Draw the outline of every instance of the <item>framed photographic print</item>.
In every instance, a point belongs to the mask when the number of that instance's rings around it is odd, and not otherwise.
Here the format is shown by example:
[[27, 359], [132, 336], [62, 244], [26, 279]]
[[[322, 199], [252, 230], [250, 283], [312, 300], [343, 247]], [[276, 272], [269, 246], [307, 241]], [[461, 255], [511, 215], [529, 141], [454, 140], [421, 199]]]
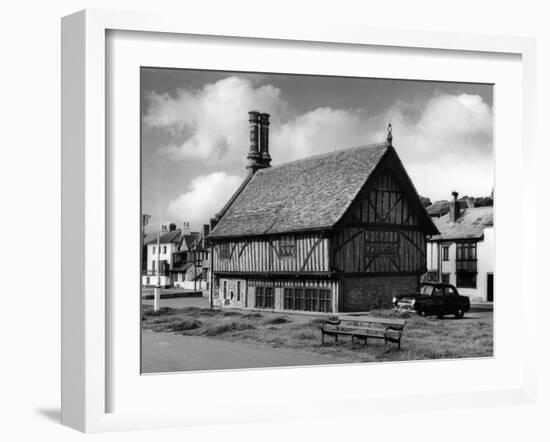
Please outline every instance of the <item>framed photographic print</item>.
[[[533, 215], [526, 190], [505, 177], [528, 165], [532, 154], [533, 42], [527, 39], [357, 29], [278, 26], [257, 28], [253, 23], [211, 23], [205, 19], [183, 24], [169, 17], [87, 10], [63, 19], [63, 423], [84, 431], [205, 424], [215, 422], [244, 422], [335, 414], [350, 415], [399, 409], [479, 406], [531, 402], [534, 382], [532, 353], [535, 326], [523, 312], [534, 299], [533, 281], [525, 275], [524, 258], [534, 244], [524, 241], [527, 227], [517, 219]], [[227, 407], [242, 411], [228, 416]]]

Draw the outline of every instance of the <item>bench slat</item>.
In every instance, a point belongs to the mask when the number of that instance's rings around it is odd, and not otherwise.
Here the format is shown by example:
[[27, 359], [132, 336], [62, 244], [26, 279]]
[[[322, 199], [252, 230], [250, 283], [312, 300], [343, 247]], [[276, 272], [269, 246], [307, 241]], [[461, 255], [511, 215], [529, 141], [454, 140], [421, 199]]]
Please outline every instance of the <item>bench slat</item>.
[[378, 324], [383, 324], [404, 326], [406, 322], [406, 319], [386, 318], [378, 318], [366, 316], [339, 316], [338, 319], [343, 322], [360, 322]]

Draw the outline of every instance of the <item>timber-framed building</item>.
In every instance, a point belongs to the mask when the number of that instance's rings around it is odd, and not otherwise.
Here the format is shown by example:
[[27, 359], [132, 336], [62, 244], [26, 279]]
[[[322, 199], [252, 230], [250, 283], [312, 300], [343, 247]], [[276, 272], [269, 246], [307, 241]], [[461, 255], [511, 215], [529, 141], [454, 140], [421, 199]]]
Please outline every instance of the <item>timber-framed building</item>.
[[393, 145], [390, 126], [386, 142], [327, 153], [271, 167], [268, 140], [269, 115], [250, 112], [250, 127], [249, 174], [236, 192], [211, 222], [212, 231], [208, 237], [212, 250], [212, 280], [211, 303], [215, 306], [268, 309], [278, 311], [306, 311], [330, 313], [360, 311], [389, 306], [394, 295], [415, 291], [426, 268], [426, 238], [438, 232], [426, 211]]

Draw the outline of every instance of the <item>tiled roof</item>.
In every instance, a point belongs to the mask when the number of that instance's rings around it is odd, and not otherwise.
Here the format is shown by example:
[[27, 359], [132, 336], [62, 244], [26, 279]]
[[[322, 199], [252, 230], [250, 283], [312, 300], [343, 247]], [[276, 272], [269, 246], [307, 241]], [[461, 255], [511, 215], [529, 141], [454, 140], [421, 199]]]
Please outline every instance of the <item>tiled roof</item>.
[[184, 272], [188, 270], [189, 268], [193, 266], [193, 263], [187, 262], [189, 263], [185, 263], [178, 267], [173, 267], [175, 268], [171, 269], [171, 272]]
[[[441, 200], [443, 201], [438, 201], [426, 208], [427, 211], [430, 216], [441, 216], [449, 213], [450, 201]], [[464, 209], [468, 208], [468, 202], [462, 199], [458, 201], [460, 209]]]
[[[160, 235], [160, 243], [166, 244], [167, 243], [178, 243], [181, 238], [181, 232], [180, 228]], [[152, 244], [157, 242], [157, 233], [156, 232], [147, 235], [144, 240], [144, 244]]]
[[434, 220], [434, 222], [440, 233], [439, 235], [434, 235], [430, 240], [434, 241], [468, 239], [479, 239], [483, 237], [484, 228], [493, 226], [493, 207], [478, 207], [476, 208], [468, 208], [462, 210], [460, 215], [454, 223], [449, 223], [449, 213], [443, 216]]
[[387, 143], [382, 143], [348, 149], [306, 158], [257, 171], [231, 204], [209, 236], [213, 238], [231, 236], [241, 236], [271, 234], [309, 230], [320, 230], [334, 226], [343, 215], [389, 148]]
[[194, 248], [198, 241], [200, 236], [200, 232], [191, 232], [191, 233], [183, 235], [182, 242], [186, 244], [187, 250], [190, 250]]

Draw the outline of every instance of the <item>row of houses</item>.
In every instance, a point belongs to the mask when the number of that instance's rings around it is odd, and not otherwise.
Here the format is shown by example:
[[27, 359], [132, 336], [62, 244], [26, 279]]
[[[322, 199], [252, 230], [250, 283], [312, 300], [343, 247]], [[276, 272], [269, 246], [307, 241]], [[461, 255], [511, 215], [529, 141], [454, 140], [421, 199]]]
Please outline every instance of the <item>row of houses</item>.
[[174, 223], [161, 227], [160, 231], [144, 236], [142, 258], [142, 286], [147, 287], [173, 287], [194, 290], [210, 290], [210, 251], [207, 245], [206, 238], [209, 232], [209, 225], [204, 225], [201, 232], [192, 232], [188, 222], [184, 222], [181, 229]]
[[[329, 313], [361, 311], [390, 306], [394, 295], [416, 292], [421, 281], [443, 281], [456, 285], [461, 293], [470, 296], [473, 302], [493, 301], [493, 207], [474, 208], [473, 200], [459, 200], [456, 192], [447, 204], [438, 203], [426, 210], [394, 146], [390, 124], [385, 142], [331, 152], [271, 167], [269, 147], [269, 115], [251, 111], [249, 115], [250, 143], [246, 178], [222, 209], [210, 220], [209, 233], [202, 232], [203, 251], [209, 259], [202, 278], [208, 281], [211, 306]], [[189, 255], [177, 263], [175, 259], [180, 252], [175, 245], [168, 271], [172, 278], [189, 265]], [[147, 247], [155, 247], [153, 239]]]

